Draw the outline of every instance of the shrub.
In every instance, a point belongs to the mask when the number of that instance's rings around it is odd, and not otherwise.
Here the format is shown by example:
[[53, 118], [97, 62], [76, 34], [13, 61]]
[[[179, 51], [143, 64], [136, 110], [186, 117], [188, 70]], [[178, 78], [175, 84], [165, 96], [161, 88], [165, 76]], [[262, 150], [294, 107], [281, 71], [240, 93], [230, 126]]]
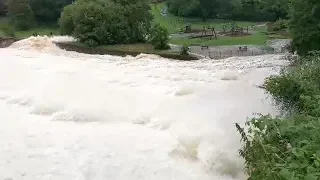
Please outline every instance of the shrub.
[[277, 20], [277, 21], [273, 23], [272, 27], [273, 31], [278, 31], [287, 29], [288, 25], [287, 24], [287, 20], [281, 19]]
[[160, 50], [170, 49], [170, 46], [168, 45], [169, 39], [169, 34], [166, 28], [161, 26], [158, 24], [151, 29], [150, 43], [154, 46], [155, 49], [162, 49]]
[[63, 12], [59, 21], [61, 33], [71, 34], [87, 45], [92, 46], [108, 44], [123, 44], [145, 42], [147, 33], [149, 33], [152, 16], [149, 10], [150, 8], [147, 0], [133, 0], [129, 1], [125, 0], [79, 0], [74, 3], [66, 7]]
[[185, 44], [181, 47], [180, 54], [185, 56], [189, 55], [189, 46]]
[[310, 55], [302, 59], [299, 64], [287, 68], [278, 76], [274, 76], [270, 78], [265, 82], [265, 86], [268, 92], [272, 95], [279, 106], [285, 111], [291, 110], [291, 113], [287, 114], [281, 118], [273, 118], [269, 116], [262, 116], [258, 118], [250, 120], [246, 123], [246, 130], [236, 123], [236, 126], [242, 137], [243, 146], [239, 153], [245, 160], [246, 170], [251, 179], [290, 180], [319, 180], [320, 176], [320, 103], [320, 52], [312, 52]]
[[287, 119], [272, 118], [268, 116], [264, 116], [247, 122], [248, 132], [245, 132], [244, 129], [237, 125], [238, 130], [241, 134], [244, 147], [240, 150], [240, 154], [245, 160], [246, 171], [250, 177], [249, 179], [256, 180], [264, 179], [269, 180], [317, 180], [320, 176], [320, 152], [319, 148], [320, 138], [320, 122], [319, 118], [311, 117], [302, 115], [298, 115]]

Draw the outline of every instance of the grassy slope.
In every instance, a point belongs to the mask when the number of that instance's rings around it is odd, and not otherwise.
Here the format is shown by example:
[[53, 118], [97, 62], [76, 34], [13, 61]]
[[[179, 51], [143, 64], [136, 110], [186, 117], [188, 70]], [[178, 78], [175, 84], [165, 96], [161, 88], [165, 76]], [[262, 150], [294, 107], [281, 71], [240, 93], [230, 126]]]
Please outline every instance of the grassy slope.
[[58, 28], [53, 26], [50, 27], [46, 26], [42, 26], [44, 27], [39, 27], [31, 29], [32, 30], [22, 31], [17, 31], [16, 34], [15, 34], [18, 39], [21, 39], [29, 37], [33, 35], [33, 33], [36, 33], [42, 36], [45, 35], [50, 35], [50, 31], [51, 32], [56, 35], [60, 34]]
[[3, 29], [7, 27], [8, 25], [8, 20], [6, 18], [0, 17], [0, 37], [2, 37], [6, 36], [6, 34]]
[[[165, 17], [161, 15], [161, 9], [165, 8], [165, 3], [160, 3], [156, 5], [152, 5], [152, 13], [154, 16], [154, 22], [162, 25], [166, 27], [170, 33], [176, 33], [180, 32], [181, 28], [188, 24], [191, 24], [192, 29], [196, 29], [201, 30], [203, 29], [203, 26], [214, 26], [216, 30], [222, 30], [223, 25], [227, 24], [231, 21], [228, 20], [210, 19], [208, 21], [204, 22], [200, 19], [196, 18], [183, 18], [175, 16], [169, 13]], [[240, 26], [250, 26], [255, 24], [257, 23], [250, 22], [240, 21], [235, 22]]]
[[[51, 31], [54, 34], [60, 34], [59, 32], [59, 28], [57, 25], [47, 24], [42, 24], [44, 25], [39, 25], [35, 28], [29, 29], [31, 30], [21, 31], [15, 31], [15, 34], [16, 38], [21, 39], [29, 37], [33, 35], [33, 33], [37, 33], [40, 35], [50, 35]], [[6, 34], [3, 29], [6, 28], [10, 27], [8, 18], [0, 17], [0, 36], [6, 36]]]
[[173, 38], [171, 39], [171, 43], [181, 45], [185, 44], [190, 45], [201, 45], [214, 46], [233, 45], [265, 45], [265, 44], [268, 39], [269, 38], [265, 35], [261, 35], [260, 33], [256, 33], [256, 34], [248, 36], [240, 37], [221, 37], [216, 40], [214, 38], [213, 40], [207, 39], [195, 38], [197, 39], [179, 38]]
[[142, 53], [149, 54], [155, 54], [165, 58], [180, 60], [197, 60], [197, 58], [191, 55], [180, 55], [180, 53], [175, 51], [167, 50], [157, 50], [153, 49], [153, 46], [149, 44], [137, 44], [115, 45], [111, 45], [101, 46], [93, 48], [81, 43], [77, 42], [73, 43], [57, 43], [58, 46], [64, 49], [78, 52], [82, 53], [95, 54], [105, 54], [121, 56], [125, 56], [130, 55], [135, 56]]
[[[212, 19], [204, 22], [199, 19], [193, 18], [180, 18], [173, 15], [169, 13], [165, 17], [160, 14], [161, 10], [165, 5], [165, 3], [160, 3], [152, 6], [152, 12], [154, 16], [154, 22], [162, 25], [166, 27], [170, 33], [178, 33], [186, 24], [191, 24], [192, 29], [196, 29], [201, 30], [205, 26], [214, 26], [217, 31], [223, 30], [222, 26], [231, 22], [227, 20], [220, 20]], [[176, 38], [171, 39], [170, 43], [175, 44], [181, 45], [185, 44], [194, 45], [207, 45], [211, 46], [232, 45], [246, 44], [259, 45], [264, 45], [268, 39], [268, 36], [259, 32], [266, 31], [266, 27], [263, 27], [259, 29], [258, 28], [256, 33], [252, 35], [243, 37], [220, 37], [216, 40], [212, 40], [204, 38], [191, 39], [182, 37]], [[253, 22], [237, 21], [237, 25], [244, 27], [258, 24]]]
[[171, 53], [176, 54], [176, 52], [172, 52], [169, 50], [155, 50], [151, 44], [130, 44], [126, 45], [112, 45], [102, 46], [102, 48], [109, 50], [114, 50], [126, 52], [136, 52], [153, 53]]

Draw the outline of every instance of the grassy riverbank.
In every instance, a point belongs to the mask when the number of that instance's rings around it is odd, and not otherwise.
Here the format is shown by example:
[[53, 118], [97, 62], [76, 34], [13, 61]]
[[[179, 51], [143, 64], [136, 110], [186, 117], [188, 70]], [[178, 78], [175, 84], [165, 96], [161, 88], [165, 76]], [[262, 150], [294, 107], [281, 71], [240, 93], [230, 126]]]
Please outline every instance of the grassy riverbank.
[[209, 38], [200, 38], [190, 39], [185, 37], [183, 38], [171, 38], [170, 42], [173, 44], [181, 45], [185, 44], [194, 45], [198, 45], [215, 46], [234, 45], [265, 45], [267, 40], [269, 39], [268, 36], [260, 34], [258, 31], [257, 33], [249, 36], [237, 37], [219, 37], [218, 39], [214, 39], [210, 40]]
[[104, 54], [122, 56], [128, 56], [126, 55], [136, 56], [142, 53], [145, 54], [152, 54], [157, 55], [161, 57], [166, 58], [180, 60], [196, 60], [199, 59], [191, 55], [180, 55], [180, 53], [175, 51], [167, 50], [155, 50], [152, 45], [148, 44], [139, 44], [117, 45], [113, 45], [94, 47], [94, 48], [86, 46], [86, 45], [78, 43], [57, 43], [58, 46], [66, 50], [80, 52], [80, 53], [97, 54]]
[[320, 67], [320, 52], [315, 55], [309, 56], [301, 59], [300, 63], [286, 68], [279, 76], [274, 76], [268, 79], [265, 83], [266, 90], [274, 99], [283, 112], [286, 112], [286, 116], [275, 118], [268, 116], [250, 120], [246, 125], [249, 130], [247, 132], [238, 125], [237, 128], [242, 137], [243, 147], [240, 151], [240, 155], [245, 159], [247, 172], [251, 179], [293, 180], [320, 180], [320, 96], [320, 79], [319, 75]]

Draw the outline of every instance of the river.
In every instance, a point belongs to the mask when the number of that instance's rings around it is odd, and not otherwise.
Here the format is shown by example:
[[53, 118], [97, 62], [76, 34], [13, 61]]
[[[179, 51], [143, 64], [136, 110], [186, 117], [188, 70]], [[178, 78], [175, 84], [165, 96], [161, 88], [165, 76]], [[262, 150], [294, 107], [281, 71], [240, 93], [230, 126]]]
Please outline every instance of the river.
[[8, 48], [0, 50], [0, 179], [25, 180], [144, 180], [245, 180], [243, 160], [238, 156], [238, 149], [241, 147], [234, 123], [244, 123], [247, 117], [253, 117], [253, 113], [276, 114], [277, 110], [273, 107], [264, 90], [257, 88], [268, 76], [279, 73], [279, 69], [285, 62], [280, 55], [270, 55], [251, 57], [236, 57], [219, 60], [177, 61], [166, 59], [151, 55], [140, 55], [136, 57], [118, 57], [106, 55], [89, 55], [65, 51], [56, 47], [52, 41], [67, 41], [66, 37], [33, 37], [14, 44]]

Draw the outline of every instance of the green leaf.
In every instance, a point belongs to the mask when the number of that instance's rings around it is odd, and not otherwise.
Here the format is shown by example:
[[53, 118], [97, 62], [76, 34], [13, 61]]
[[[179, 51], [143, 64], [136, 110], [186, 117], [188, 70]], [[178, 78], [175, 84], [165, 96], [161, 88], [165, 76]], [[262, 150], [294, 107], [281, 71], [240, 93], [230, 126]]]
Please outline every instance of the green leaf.
[[290, 171], [288, 169], [284, 168], [282, 168], [279, 173], [280, 176], [285, 179], [290, 179], [291, 175]]
[[309, 141], [308, 140], [304, 140], [299, 142], [299, 146], [302, 147], [305, 145], [308, 145], [309, 143]]
[[308, 174], [316, 172], [316, 169], [314, 167], [310, 166], [308, 167], [307, 168], [307, 172]]
[[292, 152], [295, 156], [299, 158], [300, 157], [304, 157], [304, 152], [298, 149], [299, 148], [294, 148], [293, 147]]
[[312, 174], [308, 174], [310, 175], [305, 176], [304, 180], [318, 180], [318, 177]]

